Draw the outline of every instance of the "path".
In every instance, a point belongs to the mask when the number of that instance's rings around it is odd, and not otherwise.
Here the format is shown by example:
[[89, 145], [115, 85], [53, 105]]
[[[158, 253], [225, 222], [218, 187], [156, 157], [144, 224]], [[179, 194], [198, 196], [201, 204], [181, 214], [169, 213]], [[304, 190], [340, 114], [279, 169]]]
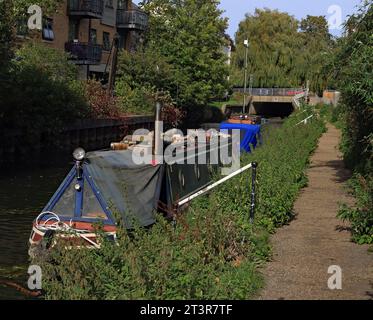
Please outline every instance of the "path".
[[[311, 165], [308, 171], [309, 183], [307, 188], [303, 189], [295, 205], [296, 218], [288, 225], [278, 230], [271, 240], [273, 247], [273, 261], [267, 264], [263, 271], [267, 283], [261, 293], [260, 299], [373, 299], [373, 253], [368, 252], [368, 246], [360, 246], [350, 242], [350, 232], [345, 228], [349, 226], [335, 217], [339, 207], [338, 203], [342, 201], [351, 203], [353, 199], [347, 195], [344, 185], [350, 174], [344, 167], [338, 147], [341, 132], [334, 127], [328, 124], [328, 132], [321, 137], [318, 148], [312, 158]], [[342, 290], [330, 290], [327, 285], [327, 280], [332, 275], [327, 272], [330, 265], [339, 265], [342, 269]]]

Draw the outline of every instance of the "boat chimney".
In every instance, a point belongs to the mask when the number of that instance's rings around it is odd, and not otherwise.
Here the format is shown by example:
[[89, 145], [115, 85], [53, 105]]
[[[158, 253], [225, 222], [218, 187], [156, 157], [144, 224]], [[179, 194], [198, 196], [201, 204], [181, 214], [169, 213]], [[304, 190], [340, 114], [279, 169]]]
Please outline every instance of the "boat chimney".
[[163, 148], [161, 136], [162, 136], [162, 127], [163, 129], [161, 118], [161, 111], [162, 107], [160, 102], [158, 101], [156, 102], [155, 127], [154, 134], [155, 138], [154, 139], [155, 143], [154, 148], [154, 155], [157, 156], [161, 156]]

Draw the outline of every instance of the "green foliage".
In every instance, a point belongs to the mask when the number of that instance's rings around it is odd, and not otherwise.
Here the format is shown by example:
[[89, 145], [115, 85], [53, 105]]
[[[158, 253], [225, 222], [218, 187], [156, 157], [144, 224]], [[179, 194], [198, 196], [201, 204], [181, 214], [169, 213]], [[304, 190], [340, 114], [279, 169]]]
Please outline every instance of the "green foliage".
[[157, 224], [148, 230], [137, 228], [131, 233], [126, 233], [119, 227], [118, 246], [103, 239], [101, 250], [66, 250], [56, 247], [51, 253], [51, 260], [38, 262], [43, 266], [43, 286], [49, 299], [250, 299], [262, 284], [262, 279], [257, 269], [270, 255], [268, 236], [275, 227], [287, 222], [291, 218], [292, 206], [299, 190], [306, 182], [304, 171], [310, 156], [324, 127], [322, 121], [316, 120], [305, 126], [294, 126], [302, 116], [295, 115], [282, 128], [269, 130], [265, 134], [265, 144], [250, 155], [245, 154], [242, 158], [242, 166], [254, 160], [259, 162], [257, 183], [258, 187], [258, 204], [255, 224], [249, 223], [251, 173], [248, 171], [220, 186], [209, 195], [194, 200], [187, 212], [177, 218], [176, 228], [160, 217]]
[[223, 96], [227, 86], [226, 80], [228, 73], [226, 59], [222, 49], [226, 41], [224, 34], [227, 24], [227, 20], [221, 16], [222, 11], [218, 9], [218, 1], [212, 1], [188, 0], [184, 1], [170, 0], [156, 0], [152, 1], [144, 1], [143, 7], [150, 15], [149, 28], [146, 45], [149, 50], [161, 56], [173, 70], [170, 78], [161, 88], [169, 91], [178, 106], [191, 106], [206, 105], [211, 98]]
[[69, 55], [63, 53], [59, 50], [52, 49], [47, 46], [41, 45], [35, 42], [28, 42], [15, 52], [15, 59], [13, 63], [14, 67], [16, 68], [21, 72], [27, 70], [33, 70], [42, 73], [47, 77], [53, 81], [64, 81], [69, 82], [74, 81], [77, 77], [77, 69], [75, 65], [69, 62]]
[[357, 201], [356, 206], [352, 207], [343, 204], [337, 216], [342, 219], [351, 221], [352, 239], [359, 244], [365, 244], [363, 243], [372, 244], [373, 242], [373, 196], [372, 198], [373, 190], [373, 179], [372, 175], [365, 177], [357, 173], [350, 181], [350, 186], [353, 190], [353, 193]]
[[[298, 190], [307, 185], [307, 179], [305, 174], [305, 170], [308, 164], [310, 153], [315, 149], [319, 137], [325, 128], [321, 120], [315, 120], [307, 125], [294, 126], [311, 114], [311, 111], [307, 111], [301, 114], [296, 113], [280, 128], [273, 128], [269, 131], [264, 129], [264, 137], [265, 145], [249, 155], [244, 155], [245, 162], [256, 161], [259, 163], [258, 175], [258, 204], [257, 211], [259, 216], [258, 223], [271, 231], [276, 227], [280, 226], [288, 222], [292, 217], [292, 208], [298, 194]], [[222, 192], [218, 195], [222, 205], [233, 205], [234, 209], [242, 212], [242, 215], [249, 210], [250, 201], [249, 197], [242, 199], [237, 199], [232, 203], [229, 199], [235, 194], [239, 195], [247, 194], [248, 182], [244, 176], [237, 179], [233, 179], [231, 183], [224, 184], [221, 188]]]
[[249, 39], [248, 60], [248, 72], [254, 76], [253, 87], [294, 87], [306, 84], [307, 79], [311, 81], [311, 89], [319, 93], [326, 87], [326, 80], [323, 70], [325, 58], [332, 44], [325, 17], [309, 16], [300, 22], [286, 13], [282, 13], [276, 10], [257, 9], [254, 15], [247, 14], [245, 18], [240, 24], [236, 36], [236, 51], [233, 56], [232, 81], [234, 85], [243, 86], [243, 73], [245, 62], [245, 53], [244, 40]]
[[351, 16], [345, 26], [346, 36], [341, 39], [335, 58], [334, 66], [331, 75], [335, 80], [335, 84], [342, 93], [342, 103], [340, 107], [338, 118], [343, 131], [343, 136], [341, 147], [346, 165], [356, 173], [351, 184], [357, 200], [357, 208], [350, 208], [344, 205], [339, 216], [352, 222], [353, 230], [353, 239], [360, 243], [371, 243], [373, 226], [372, 184], [373, 160], [373, 82], [372, 78], [373, 58], [373, 5], [366, 2], [355, 15]]
[[11, 11], [11, 3], [7, 0], [0, 0], [0, 82], [4, 72], [7, 69], [7, 65], [11, 56], [11, 44], [13, 40], [12, 27], [11, 29], [12, 21], [10, 13]]
[[62, 0], [44, 0], [40, 1], [28, 0], [0, 0], [0, 74], [6, 70], [8, 66], [9, 60], [13, 54], [15, 44], [14, 41], [14, 33], [20, 20], [27, 22], [27, 9], [32, 5], [38, 5], [42, 8], [44, 15], [52, 14], [57, 8], [59, 4], [63, 2]]
[[16, 58], [10, 64], [4, 83], [0, 88], [1, 105], [0, 112], [0, 118], [1, 130], [16, 129], [22, 132], [23, 142], [29, 143], [36, 139], [41, 132], [48, 133], [55, 133], [66, 123], [77, 118], [82, 118], [88, 114], [88, 109], [84, 97], [73, 79], [75, 72], [75, 67], [69, 63], [67, 55], [59, 51], [38, 44], [29, 44], [17, 51]]
[[[118, 69], [115, 92], [121, 103], [121, 108], [124, 113], [153, 113], [157, 92], [160, 91], [167, 93], [171, 90], [173, 78], [172, 68], [160, 54], [150, 49], [146, 49], [136, 53], [121, 51], [118, 62]], [[173, 101], [170, 96], [170, 101]]]

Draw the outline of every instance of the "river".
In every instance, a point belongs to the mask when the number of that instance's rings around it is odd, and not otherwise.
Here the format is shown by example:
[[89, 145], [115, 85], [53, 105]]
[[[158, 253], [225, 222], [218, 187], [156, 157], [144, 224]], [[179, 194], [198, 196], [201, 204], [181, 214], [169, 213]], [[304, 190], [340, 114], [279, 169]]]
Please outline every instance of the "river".
[[[5, 169], [0, 172], [0, 280], [9, 279], [25, 287], [27, 282], [28, 254], [28, 241], [31, 230], [32, 221], [41, 211], [57, 188], [71, 167], [67, 161], [63, 164], [56, 164], [44, 166], [36, 166], [25, 168], [17, 168]], [[14, 289], [6, 286], [0, 283], [0, 299], [24, 299], [24, 296]]]

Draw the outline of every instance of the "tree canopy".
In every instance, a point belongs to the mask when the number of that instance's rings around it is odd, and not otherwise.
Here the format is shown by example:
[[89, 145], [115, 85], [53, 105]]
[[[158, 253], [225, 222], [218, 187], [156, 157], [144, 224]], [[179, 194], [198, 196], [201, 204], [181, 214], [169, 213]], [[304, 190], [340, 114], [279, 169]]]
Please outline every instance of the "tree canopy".
[[257, 9], [253, 15], [247, 14], [244, 20], [240, 22], [236, 37], [236, 44], [237, 48], [233, 58], [232, 78], [235, 85], [243, 85], [243, 70], [245, 62], [245, 53], [244, 40], [249, 39], [248, 64], [248, 72], [254, 75], [254, 87], [284, 87], [305, 85], [307, 80], [311, 80], [311, 88], [318, 92], [325, 84], [325, 78], [322, 73], [323, 55], [327, 54], [332, 43], [325, 17], [321, 16], [308, 16], [300, 21], [286, 13], [279, 12], [278, 10]]
[[219, 1], [211, 0], [155, 0], [142, 2], [142, 7], [150, 16], [148, 32], [145, 45], [148, 50], [155, 52], [164, 58], [165, 63], [169, 65], [173, 72], [172, 78], [167, 81], [167, 88], [178, 105], [185, 106], [206, 104], [211, 97], [222, 96], [227, 87], [228, 70], [224, 53], [222, 49], [226, 41], [224, 36], [228, 20], [222, 17], [222, 12], [218, 7]]

